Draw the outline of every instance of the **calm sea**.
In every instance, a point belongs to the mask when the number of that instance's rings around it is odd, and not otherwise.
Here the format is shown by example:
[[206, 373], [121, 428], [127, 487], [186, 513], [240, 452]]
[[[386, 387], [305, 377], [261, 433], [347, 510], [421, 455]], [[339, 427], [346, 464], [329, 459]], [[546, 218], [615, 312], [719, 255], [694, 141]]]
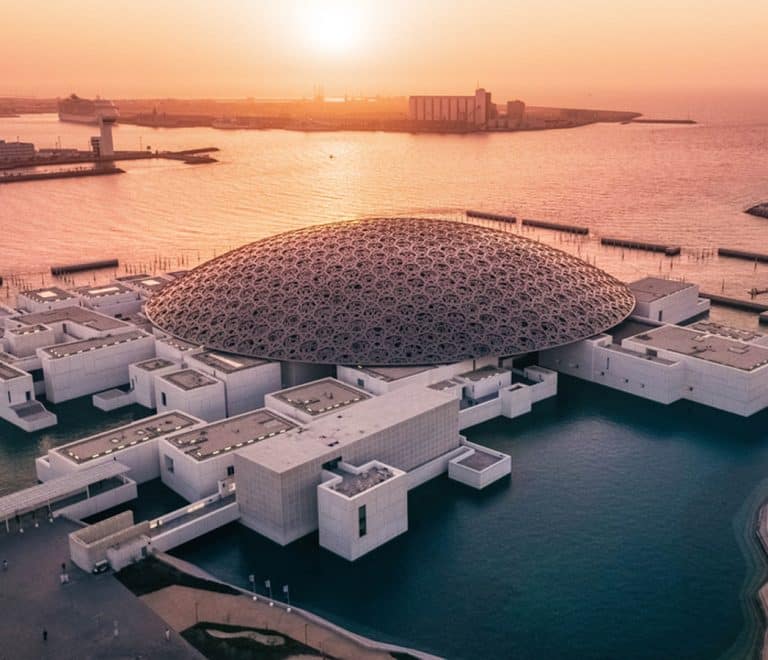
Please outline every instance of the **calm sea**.
[[[178, 550], [178, 554], [231, 581], [246, 586], [248, 573], [289, 585], [296, 602], [357, 631], [456, 658], [748, 658], [759, 646], [763, 621], [754, 595], [767, 574], [753, 531], [757, 506], [768, 496], [768, 412], [746, 420], [687, 403], [665, 407], [563, 377], [560, 395], [519, 420], [499, 420], [470, 430], [469, 437], [513, 455], [512, 480], [479, 494], [440, 478], [410, 494], [410, 532], [352, 565], [318, 549], [315, 536], [282, 549], [235, 524]], [[539, 229], [525, 234], [587, 258], [626, 280], [653, 273], [700, 282], [708, 289], [742, 297], [751, 286], [768, 287], [768, 266], [714, 257], [718, 245], [768, 251], [768, 221], [743, 214], [744, 207], [768, 198], [768, 124], [687, 126], [598, 125], [575, 130], [480, 136], [446, 136], [364, 133], [225, 132], [206, 129], [157, 130], [122, 125], [114, 132], [117, 148], [219, 146], [219, 164], [198, 167], [163, 161], [126, 164], [127, 174], [113, 177], [0, 185], [0, 275], [14, 273], [32, 285], [51, 281], [45, 274], [51, 263], [115, 256], [131, 266], [150, 268], [160, 258], [173, 267], [189, 266], [253, 239], [305, 225], [376, 214], [437, 213], [458, 219], [461, 209], [471, 208], [589, 226], [593, 236], [582, 240]], [[147, 413], [136, 407], [108, 417], [80, 401], [54, 407], [62, 423], [54, 430], [28, 435], [0, 425], [0, 494], [34, 483], [34, 457], [55, 445]], [[93, 128], [58, 123], [53, 115], [0, 119], [0, 138], [85, 148]], [[675, 259], [599, 246], [598, 236], [616, 236], [683, 245], [683, 255]], [[718, 313], [722, 317], [755, 326], [755, 317]]]

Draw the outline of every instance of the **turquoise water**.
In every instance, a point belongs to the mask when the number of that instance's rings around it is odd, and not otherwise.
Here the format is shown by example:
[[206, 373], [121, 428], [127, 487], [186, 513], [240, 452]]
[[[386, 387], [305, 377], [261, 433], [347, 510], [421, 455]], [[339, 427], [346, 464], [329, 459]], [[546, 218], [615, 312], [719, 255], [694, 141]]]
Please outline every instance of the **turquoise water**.
[[352, 565], [317, 547], [316, 535], [282, 548], [235, 524], [174, 552], [220, 577], [246, 587], [249, 572], [276, 585], [289, 584], [293, 601], [356, 631], [455, 658], [497, 657], [534, 658], [744, 658], [760, 646], [761, 619], [754, 593], [767, 576], [753, 531], [757, 508], [768, 493], [768, 413], [747, 420], [686, 403], [665, 407], [563, 377], [558, 399], [538, 404], [531, 415], [517, 420], [497, 420], [469, 430], [470, 439], [512, 454], [512, 478], [480, 494], [442, 478], [411, 492], [408, 533]]

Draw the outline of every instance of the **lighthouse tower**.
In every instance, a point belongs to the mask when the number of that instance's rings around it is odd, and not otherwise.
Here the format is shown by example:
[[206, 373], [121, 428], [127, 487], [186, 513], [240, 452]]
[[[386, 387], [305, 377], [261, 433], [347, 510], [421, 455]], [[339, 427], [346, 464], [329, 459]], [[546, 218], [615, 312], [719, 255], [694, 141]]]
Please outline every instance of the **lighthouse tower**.
[[114, 152], [112, 132], [112, 127], [115, 122], [115, 118], [102, 115], [99, 116], [100, 136], [100, 142], [99, 153], [101, 158], [110, 158], [114, 156]]

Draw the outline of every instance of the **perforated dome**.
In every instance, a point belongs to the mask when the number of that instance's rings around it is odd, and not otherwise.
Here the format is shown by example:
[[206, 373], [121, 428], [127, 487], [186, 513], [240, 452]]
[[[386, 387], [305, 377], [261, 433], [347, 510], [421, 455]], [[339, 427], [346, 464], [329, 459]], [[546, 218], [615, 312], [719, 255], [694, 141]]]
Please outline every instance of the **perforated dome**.
[[627, 288], [615, 278], [571, 255], [517, 235], [464, 223], [422, 218], [377, 218], [323, 225], [277, 235], [237, 249], [196, 268], [155, 295], [146, 305], [146, 312], [154, 325], [174, 336], [221, 351], [269, 359], [325, 364], [400, 365], [428, 365], [493, 355], [514, 355], [575, 342], [610, 328], [629, 316], [636, 301]]

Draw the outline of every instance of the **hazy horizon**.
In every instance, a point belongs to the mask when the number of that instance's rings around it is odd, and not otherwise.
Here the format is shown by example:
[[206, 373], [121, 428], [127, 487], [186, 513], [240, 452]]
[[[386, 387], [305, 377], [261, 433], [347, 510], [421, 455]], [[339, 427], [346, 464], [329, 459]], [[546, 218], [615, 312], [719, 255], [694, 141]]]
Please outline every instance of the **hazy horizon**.
[[518, 97], [531, 104], [598, 106], [652, 111], [700, 112], [717, 105], [719, 115], [735, 99], [745, 112], [759, 114], [768, 99], [764, 76], [768, 68], [768, 49], [762, 43], [768, 31], [768, 4], [756, 0], [716, 1], [705, 6], [687, 0], [669, 5], [651, 0], [629, 0], [620, 4], [589, 0], [576, 6], [563, 0], [546, 0], [536, 5], [498, 0], [410, 3], [400, 0], [385, 3], [352, 0], [264, 2], [225, 0], [210, 6], [205, 2], [116, 0], [107, 5], [89, 0], [2, 2], [6, 29], [0, 48], [0, 96], [62, 97], [74, 92], [86, 97], [131, 98], [298, 98], [310, 96], [314, 87], [322, 84], [327, 95], [405, 96], [422, 93], [469, 93], [477, 83], [492, 91], [497, 102]]

